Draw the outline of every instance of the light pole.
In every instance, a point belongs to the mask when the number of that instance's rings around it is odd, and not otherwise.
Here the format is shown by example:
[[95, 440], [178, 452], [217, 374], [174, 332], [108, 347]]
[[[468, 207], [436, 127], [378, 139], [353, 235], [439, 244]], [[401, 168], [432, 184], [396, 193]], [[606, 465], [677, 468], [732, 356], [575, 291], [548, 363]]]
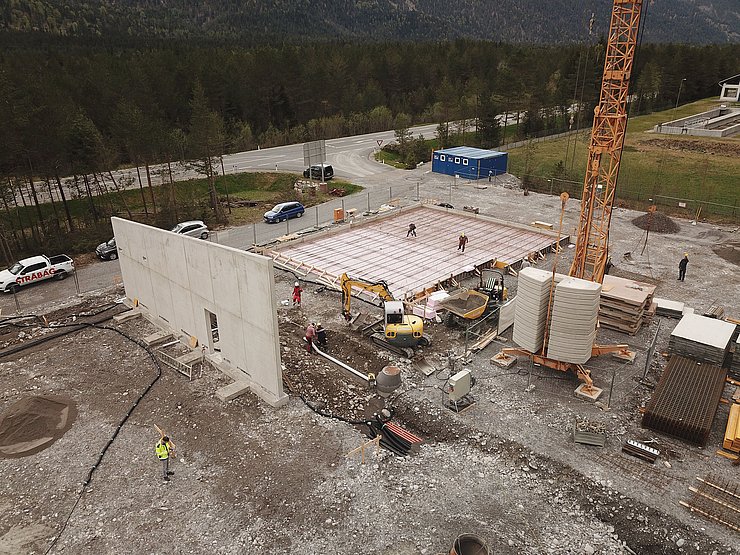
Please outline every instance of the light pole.
[[678, 107], [683, 83], [686, 81], [686, 78], [682, 78], [680, 82], [678, 91], [676, 104], [674, 110], [674, 120], [675, 118], [675, 111], [676, 111]]

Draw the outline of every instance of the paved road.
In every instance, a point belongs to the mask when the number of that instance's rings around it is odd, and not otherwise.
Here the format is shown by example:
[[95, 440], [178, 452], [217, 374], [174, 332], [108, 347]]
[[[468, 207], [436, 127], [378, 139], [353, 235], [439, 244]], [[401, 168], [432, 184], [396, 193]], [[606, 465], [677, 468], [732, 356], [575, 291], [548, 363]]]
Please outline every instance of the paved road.
[[[357, 182], [358, 179], [380, 175], [392, 169], [371, 159], [371, 155], [378, 147], [378, 141], [387, 144], [395, 139], [395, 131], [385, 131], [376, 133], [326, 140], [327, 162], [333, 165], [336, 176]], [[287, 171], [300, 174], [304, 169], [302, 144], [296, 144], [224, 155], [223, 170], [228, 174], [250, 171]], [[118, 187], [129, 189], [139, 187], [139, 174], [145, 187], [147, 186], [145, 170], [141, 167], [139, 173], [135, 167], [112, 172]], [[179, 181], [203, 176], [176, 161], [171, 164], [174, 180]], [[166, 164], [149, 167], [153, 186], [170, 181]], [[435, 135], [437, 124], [412, 127], [413, 136], [422, 135], [429, 138]], [[72, 177], [63, 179], [66, 194], [69, 199], [80, 190], [85, 190], [83, 185], [75, 186]], [[39, 183], [37, 194], [40, 202], [49, 202], [49, 191]], [[52, 192], [55, 201], [59, 201], [59, 191], [52, 187]], [[115, 188], [106, 174], [106, 187], [110, 190]], [[25, 201], [32, 203], [30, 196]]]

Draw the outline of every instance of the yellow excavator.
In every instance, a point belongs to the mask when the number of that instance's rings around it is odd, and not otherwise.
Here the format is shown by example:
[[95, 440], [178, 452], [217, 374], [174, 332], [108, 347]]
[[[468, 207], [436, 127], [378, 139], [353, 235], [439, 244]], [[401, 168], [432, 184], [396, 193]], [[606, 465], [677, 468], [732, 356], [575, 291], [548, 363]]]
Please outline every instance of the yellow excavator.
[[377, 294], [380, 299], [384, 301], [384, 325], [383, 332], [377, 332], [370, 335], [373, 342], [393, 352], [411, 359], [415, 347], [430, 345], [431, 339], [423, 334], [423, 320], [416, 315], [405, 315], [403, 302], [395, 300], [385, 281], [371, 282], [349, 277], [345, 272], [340, 278], [343, 310], [342, 314], [346, 320], [350, 321], [352, 317], [350, 312], [352, 288], [356, 288]]

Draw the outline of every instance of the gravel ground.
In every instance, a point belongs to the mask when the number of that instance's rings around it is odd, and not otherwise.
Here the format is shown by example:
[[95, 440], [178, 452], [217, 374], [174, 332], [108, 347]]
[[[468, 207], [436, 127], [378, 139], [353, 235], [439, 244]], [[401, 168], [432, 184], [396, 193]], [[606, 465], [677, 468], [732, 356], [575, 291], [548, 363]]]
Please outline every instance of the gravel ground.
[[[165, 367], [157, 381], [158, 370], [143, 348], [110, 330], [89, 329], [0, 360], [0, 412], [27, 395], [62, 394], [74, 398], [80, 412], [72, 428], [47, 450], [21, 459], [0, 459], [0, 554], [45, 553], [57, 535], [51, 553], [350, 553], [392, 555], [434, 555], [448, 551], [458, 534], [474, 533], [487, 542], [493, 553], [531, 554], [630, 553], [738, 553], [738, 533], [687, 512], [678, 502], [687, 499], [695, 478], [711, 474], [727, 481], [737, 480], [738, 468], [714, 454], [720, 444], [729, 407], [721, 405], [705, 450], [641, 429], [639, 409], [649, 400], [653, 387], [639, 383], [657, 319], [633, 337], [601, 330], [599, 343], [627, 342], [639, 353], [633, 365], [606, 356], [589, 362], [596, 384], [605, 388], [605, 396], [596, 404], [574, 398], [575, 377], [522, 363], [506, 372], [488, 362], [501, 347], [510, 345], [510, 332], [471, 359], [476, 403], [461, 414], [444, 408], [441, 388], [450, 374], [448, 354], [462, 352], [463, 336], [436, 323], [426, 326], [435, 341], [419, 352], [438, 369], [429, 377], [347, 329], [339, 315], [340, 295], [307, 282], [301, 309], [279, 305], [282, 352], [290, 403], [275, 411], [248, 394], [224, 405], [213, 393], [228, 380], [209, 367], [193, 382]], [[739, 240], [732, 228], [678, 221], [682, 230], [673, 235], [652, 234], [642, 255], [643, 231], [630, 223], [639, 213], [616, 209], [610, 230], [615, 274], [657, 283], [657, 296], [683, 301], [700, 312], [719, 301], [728, 314], [737, 317], [740, 274], [735, 262], [714, 252]], [[447, 201], [452, 186], [454, 205], [479, 206], [484, 214], [522, 223], [540, 220], [558, 223], [560, 199], [534, 194], [524, 197], [511, 177], [483, 189], [419, 171], [403, 174], [407, 186], [393, 185], [404, 203], [411, 202], [418, 181], [424, 196]], [[361, 421], [385, 403], [393, 409], [395, 420], [426, 440], [409, 458], [369, 449], [365, 464], [345, 454], [365, 441], [363, 428], [313, 411]], [[364, 372], [376, 372], [391, 361], [402, 368], [403, 385], [400, 394], [385, 402], [333, 365], [302, 350], [302, 331], [309, 321], [321, 322], [329, 331], [330, 353]], [[55, 306], [50, 321], [63, 321], [121, 296], [121, 290], [113, 288]], [[158, 437], [154, 423], [168, 432], [178, 445], [171, 483], [163, 483], [153, 449]], [[576, 416], [604, 423], [608, 439], [604, 449], [574, 444], [571, 431]], [[655, 441], [663, 456], [653, 465], [622, 454], [621, 445], [626, 438]], [[154, 384], [123, 426], [78, 501], [83, 480], [132, 404], [153, 380]], [[0, 345], [7, 346], [48, 332], [42, 327], [0, 330]], [[288, 299], [294, 276], [276, 271], [276, 301]], [[144, 320], [114, 326], [137, 338], [155, 330]], [[577, 201], [566, 205], [564, 232], [572, 233], [580, 210]], [[663, 319], [657, 350], [664, 351], [677, 320]], [[667, 360], [659, 354], [649, 363], [648, 382], [655, 384]], [[690, 252], [687, 282], [676, 282], [677, 264], [684, 252]], [[558, 268], [566, 273], [572, 249], [562, 253]], [[551, 269], [552, 256], [538, 266]]]

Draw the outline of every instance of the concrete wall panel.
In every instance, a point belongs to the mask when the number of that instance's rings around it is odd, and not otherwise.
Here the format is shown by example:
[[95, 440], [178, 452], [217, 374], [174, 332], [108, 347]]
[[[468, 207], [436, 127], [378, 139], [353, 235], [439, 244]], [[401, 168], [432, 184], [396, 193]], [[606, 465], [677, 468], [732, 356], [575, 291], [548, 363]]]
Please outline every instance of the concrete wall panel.
[[210, 251], [210, 266], [212, 275], [217, 277], [218, 283], [218, 287], [214, 288], [213, 292], [214, 300], [214, 305], [226, 310], [238, 317], [242, 316], [241, 315], [240, 303], [236, 302], [238, 299], [238, 283], [241, 276], [247, 274], [246, 265], [237, 262], [241, 257], [239, 253], [230, 253], [229, 257], [223, 253]]
[[276, 407], [288, 400], [283, 392], [277, 314], [274, 297], [273, 265], [270, 258], [191, 238], [114, 217], [113, 226], [119, 250], [121, 270], [127, 297], [139, 300], [152, 316], [161, 318], [177, 334], [185, 333], [196, 337], [200, 345], [210, 346], [212, 341], [206, 310], [216, 315], [219, 329], [218, 347], [222, 358], [233, 368], [241, 369], [254, 392]]
[[151, 279], [152, 290], [156, 292], [156, 296], [153, 301], [155, 306], [150, 308], [150, 312], [166, 321], [171, 325], [175, 320], [175, 315], [173, 306], [173, 302], [171, 286], [171, 282], [166, 275], [161, 274], [150, 270], [149, 275]]
[[214, 303], [213, 292], [213, 281], [217, 276], [212, 275], [210, 265], [209, 248], [215, 244], [186, 237], [180, 239], [189, 241], [185, 246], [185, 259], [189, 281], [189, 287], [193, 293], [206, 300], [211, 303]]
[[[196, 315], [193, 306], [193, 300], [189, 290], [185, 287], [183, 287], [176, 283], [172, 282], [170, 286], [171, 295], [173, 300], [173, 321], [178, 323], [180, 327], [177, 331], [182, 332], [190, 336], [199, 336], [196, 332], [197, 328], [195, 321]], [[203, 310], [199, 306], [199, 312], [197, 315], [199, 322], [204, 321]], [[201, 326], [204, 330], [206, 325], [202, 322]]]

